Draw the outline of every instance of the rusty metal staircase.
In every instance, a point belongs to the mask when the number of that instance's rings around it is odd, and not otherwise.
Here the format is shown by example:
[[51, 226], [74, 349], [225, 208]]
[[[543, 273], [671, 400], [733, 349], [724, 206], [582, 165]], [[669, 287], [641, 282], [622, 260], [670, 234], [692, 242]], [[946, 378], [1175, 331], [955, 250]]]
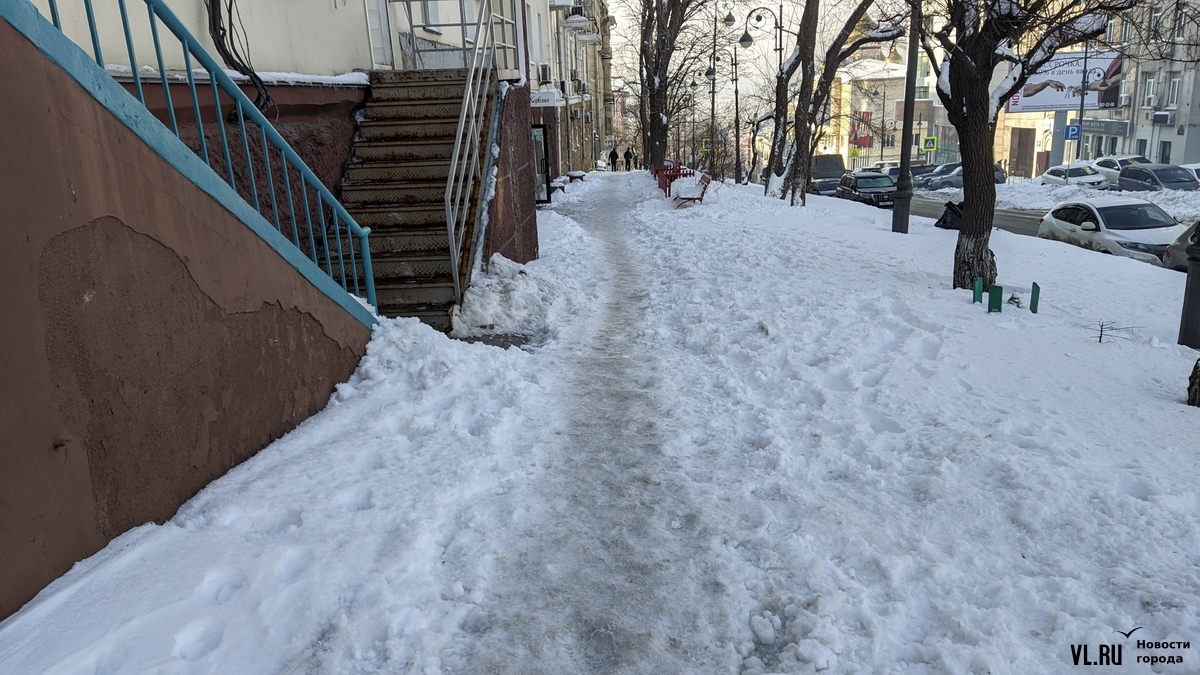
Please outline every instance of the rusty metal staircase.
[[[460, 277], [467, 278], [469, 261], [465, 251], [453, 251], [448, 230], [445, 199], [467, 76], [466, 69], [379, 71], [370, 73], [371, 91], [364, 113], [359, 118], [357, 135], [340, 194], [344, 205], [360, 224], [371, 228], [370, 240], [379, 313], [388, 316], [415, 316], [438, 330], [449, 330], [452, 309], [461, 299], [462, 283], [457, 291], [453, 267], [458, 264]], [[476, 182], [466, 201], [469, 205], [466, 223], [475, 223], [481, 182]], [[471, 231], [464, 240], [473, 241]]]

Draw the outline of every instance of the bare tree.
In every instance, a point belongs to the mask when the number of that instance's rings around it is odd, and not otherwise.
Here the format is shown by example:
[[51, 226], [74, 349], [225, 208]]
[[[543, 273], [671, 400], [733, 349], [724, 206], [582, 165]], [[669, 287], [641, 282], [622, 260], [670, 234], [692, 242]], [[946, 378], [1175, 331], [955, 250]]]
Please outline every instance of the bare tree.
[[[806, 73], [805, 81], [816, 83], [801, 86], [796, 105], [795, 137], [790, 152], [780, 197], [789, 194], [794, 205], [798, 191], [802, 205], [806, 202], [806, 189], [811, 171], [812, 157], [821, 140], [821, 128], [830, 121], [829, 101], [834, 82], [842, 65], [867, 45], [892, 41], [904, 33], [899, 26], [900, 17], [892, 16], [878, 22], [879, 28], [855, 37], [855, 30], [874, 4], [874, 0], [858, 0], [827, 48], [821, 68], [820, 78], [816, 78], [815, 52], [811, 49], [802, 55], [803, 60], [802, 71]], [[819, 0], [809, 0], [810, 5], [817, 5]]]
[[1001, 105], [1024, 87], [1029, 79], [1059, 50], [1103, 34], [1109, 19], [1136, 6], [1138, 0], [1079, 0], [1067, 3], [1056, 0], [945, 0], [924, 2], [909, 2], [926, 15], [919, 38], [938, 78], [937, 93], [946, 109], [948, 119], [958, 132], [963, 172], [965, 206], [953, 266], [953, 288], [971, 288], [974, 278], [982, 278], [987, 286], [994, 283], [997, 273], [994, 255], [989, 246], [996, 194], [993, 170], [993, 148], [996, 119]]
[[[642, 154], [648, 163], [661, 164], [665, 156], [669, 131], [672, 85], [680, 81], [678, 67], [672, 69], [672, 62], [676, 52], [679, 36], [684, 33], [685, 24], [704, 4], [704, 0], [641, 0], [638, 4], [640, 24], [639, 76], [642, 94], [639, 100], [639, 114], [644, 132]], [[678, 107], [679, 96], [674, 99]]]

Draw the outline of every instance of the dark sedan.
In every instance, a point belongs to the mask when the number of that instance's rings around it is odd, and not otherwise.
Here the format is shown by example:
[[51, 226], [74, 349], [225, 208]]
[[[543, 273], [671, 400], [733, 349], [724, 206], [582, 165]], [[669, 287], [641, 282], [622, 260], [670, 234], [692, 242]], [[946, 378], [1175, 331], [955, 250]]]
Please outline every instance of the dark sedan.
[[853, 200], [881, 208], [893, 208], [896, 186], [893, 180], [885, 174], [874, 171], [859, 171], [842, 176], [836, 190], [836, 197]]

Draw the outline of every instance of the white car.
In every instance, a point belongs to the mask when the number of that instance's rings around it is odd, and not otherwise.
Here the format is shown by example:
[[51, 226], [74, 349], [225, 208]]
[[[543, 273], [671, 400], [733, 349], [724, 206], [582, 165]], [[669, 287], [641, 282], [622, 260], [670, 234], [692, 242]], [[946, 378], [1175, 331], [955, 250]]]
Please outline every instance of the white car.
[[1200, 180], [1200, 164], [1190, 164], [1178, 165], [1182, 168], [1186, 170], [1199, 180]]
[[1128, 257], [1160, 266], [1167, 247], [1189, 227], [1178, 222], [1154, 203], [1134, 197], [1099, 197], [1060, 203], [1041, 219], [1038, 232], [1039, 237], [1057, 240], [1105, 253]]
[[1093, 167], [1104, 176], [1109, 183], [1116, 184], [1120, 173], [1121, 169], [1131, 164], [1141, 164], [1150, 163], [1149, 159], [1140, 155], [1113, 155], [1099, 158], [1092, 162]]
[[1041, 177], [1042, 185], [1078, 185], [1094, 187], [1107, 183], [1106, 178], [1089, 163], [1074, 163], [1069, 166], [1060, 165], [1049, 168]]

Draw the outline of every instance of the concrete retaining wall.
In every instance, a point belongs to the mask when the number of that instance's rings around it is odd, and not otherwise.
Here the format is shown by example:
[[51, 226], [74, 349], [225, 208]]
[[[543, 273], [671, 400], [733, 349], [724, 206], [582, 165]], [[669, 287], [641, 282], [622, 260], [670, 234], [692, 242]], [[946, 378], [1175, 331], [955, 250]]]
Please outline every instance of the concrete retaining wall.
[[194, 492], [322, 408], [336, 383], [349, 376], [365, 348], [370, 330], [307, 280], [240, 220], [181, 174], [7, 22], [0, 20], [0, 89], [6, 101], [0, 113], [0, 165], [0, 285], [0, 480], [0, 618], [12, 613], [50, 581], [127, 529], [147, 521], [163, 522]]

